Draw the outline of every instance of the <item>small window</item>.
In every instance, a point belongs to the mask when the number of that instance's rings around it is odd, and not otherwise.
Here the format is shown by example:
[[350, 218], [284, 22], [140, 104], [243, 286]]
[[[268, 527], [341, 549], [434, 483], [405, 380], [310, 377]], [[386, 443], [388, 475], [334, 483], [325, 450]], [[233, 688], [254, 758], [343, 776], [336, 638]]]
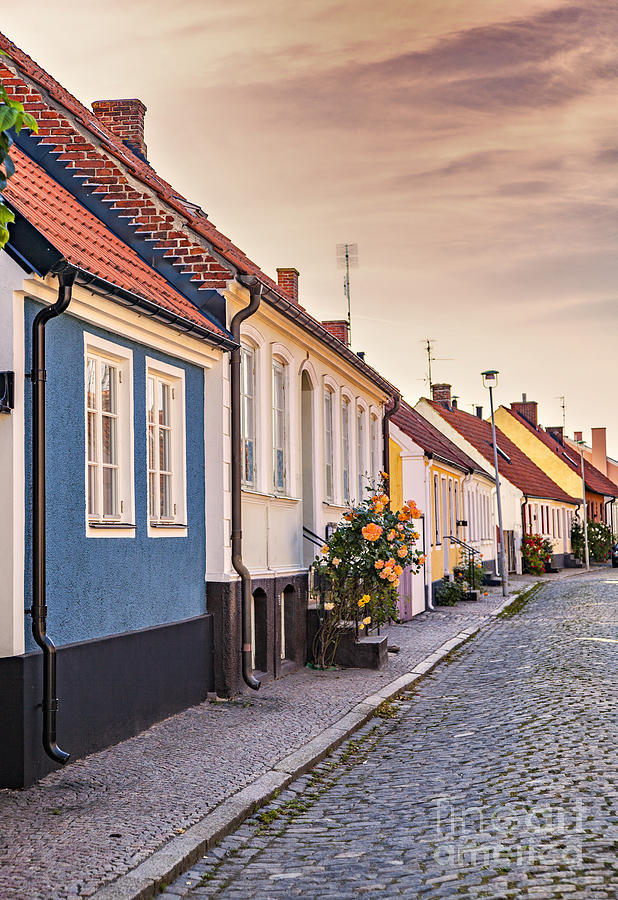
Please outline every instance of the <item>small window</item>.
[[255, 369], [255, 353], [252, 347], [242, 345], [241, 350], [241, 439], [242, 467], [241, 478], [243, 485], [254, 488], [256, 479], [255, 440], [256, 427], [255, 422], [255, 388], [256, 384]]
[[184, 386], [184, 371], [153, 360], [147, 360], [146, 399], [147, 428], [148, 496], [148, 512], [149, 524], [151, 528], [186, 527], [185, 439]]
[[99, 526], [133, 525], [133, 413], [131, 383], [132, 352], [108, 341], [84, 334], [85, 343], [86, 485], [86, 514], [89, 535], [104, 536]]
[[342, 464], [343, 486], [343, 497], [346, 502], [350, 500], [350, 442], [349, 438], [350, 418], [350, 403], [349, 398], [343, 397], [341, 407], [342, 439]]
[[325, 475], [325, 496], [327, 500], [332, 501], [334, 497], [333, 456], [333, 392], [328, 388], [324, 388], [324, 441]]
[[273, 483], [275, 491], [279, 493], [286, 493], [286, 440], [287, 420], [285, 377], [285, 366], [277, 360], [273, 360]]

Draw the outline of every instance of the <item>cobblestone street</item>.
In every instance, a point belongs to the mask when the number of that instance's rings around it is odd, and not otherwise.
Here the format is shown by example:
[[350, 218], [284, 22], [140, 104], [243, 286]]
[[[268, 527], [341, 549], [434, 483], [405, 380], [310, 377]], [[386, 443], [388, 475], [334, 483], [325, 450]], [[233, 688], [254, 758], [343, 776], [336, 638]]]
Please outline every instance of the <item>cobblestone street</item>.
[[385, 706], [383, 718], [374, 720], [312, 772], [298, 780], [165, 891], [165, 896], [241, 898], [320, 897], [353, 898], [358, 896], [604, 898], [618, 897], [618, 802], [617, 723], [618, 577], [609, 569], [588, 580], [578, 577], [547, 584], [520, 612], [502, 616], [444, 662], [398, 703]]

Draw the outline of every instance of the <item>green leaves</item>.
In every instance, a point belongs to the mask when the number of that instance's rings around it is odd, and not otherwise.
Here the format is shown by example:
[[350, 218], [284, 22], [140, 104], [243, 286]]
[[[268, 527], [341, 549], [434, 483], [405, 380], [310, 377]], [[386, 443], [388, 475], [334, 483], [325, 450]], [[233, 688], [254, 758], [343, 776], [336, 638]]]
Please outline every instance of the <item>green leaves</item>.
[[[18, 134], [22, 128], [26, 128], [36, 133], [38, 129], [36, 120], [28, 113], [24, 109], [21, 103], [10, 98], [4, 86], [0, 83], [0, 167], [0, 219], [0, 250], [4, 247], [8, 241], [10, 236], [7, 225], [15, 220], [13, 212], [6, 205], [1, 196], [7, 185], [7, 180], [15, 174], [15, 166], [9, 154], [13, 141], [11, 130]], [[6, 55], [1, 50], [0, 55]]]

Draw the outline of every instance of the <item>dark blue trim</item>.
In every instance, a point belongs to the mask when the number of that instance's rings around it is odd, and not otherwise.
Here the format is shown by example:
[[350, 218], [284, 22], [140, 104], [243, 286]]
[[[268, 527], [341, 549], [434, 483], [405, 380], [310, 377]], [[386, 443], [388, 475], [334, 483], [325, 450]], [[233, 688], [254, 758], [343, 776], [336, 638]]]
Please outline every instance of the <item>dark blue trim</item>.
[[66, 163], [58, 159], [59, 154], [52, 152], [53, 145], [42, 143], [43, 139], [24, 129], [15, 138], [16, 145], [59, 184], [77, 199], [79, 203], [107, 227], [117, 237], [133, 250], [141, 259], [195, 306], [208, 320], [224, 331], [228, 339], [232, 337], [226, 326], [226, 301], [220, 292], [213, 289], [199, 290], [189, 274], [182, 275], [169, 259], [164, 256], [165, 250], [153, 250], [153, 244], [137, 233], [128, 218], [120, 218], [119, 211], [111, 208], [113, 204], [102, 202], [105, 194], [95, 193], [94, 187], [84, 185], [84, 177], [76, 177]]

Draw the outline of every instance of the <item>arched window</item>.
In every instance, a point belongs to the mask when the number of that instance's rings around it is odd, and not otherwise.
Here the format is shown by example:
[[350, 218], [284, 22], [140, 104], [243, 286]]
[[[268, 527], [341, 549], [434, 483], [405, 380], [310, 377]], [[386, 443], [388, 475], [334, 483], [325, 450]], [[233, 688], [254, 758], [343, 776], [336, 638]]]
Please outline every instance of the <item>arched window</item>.
[[343, 497], [346, 502], [350, 500], [350, 437], [349, 433], [350, 425], [350, 400], [346, 396], [342, 397], [341, 412], [342, 444], [342, 463], [343, 485]]
[[256, 442], [255, 414], [256, 398], [256, 376], [255, 351], [253, 347], [242, 344], [241, 349], [241, 422], [242, 484], [251, 487], [255, 487], [256, 477], [256, 456], [255, 452]]
[[333, 453], [333, 391], [328, 387], [324, 387], [324, 448], [325, 470], [325, 498], [330, 501], [334, 500]]
[[273, 482], [274, 490], [278, 493], [285, 493], [287, 480], [287, 414], [286, 381], [286, 367], [279, 359], [273, 359], [272, 369], [273, 383], [272, 395], [273, 399]]

